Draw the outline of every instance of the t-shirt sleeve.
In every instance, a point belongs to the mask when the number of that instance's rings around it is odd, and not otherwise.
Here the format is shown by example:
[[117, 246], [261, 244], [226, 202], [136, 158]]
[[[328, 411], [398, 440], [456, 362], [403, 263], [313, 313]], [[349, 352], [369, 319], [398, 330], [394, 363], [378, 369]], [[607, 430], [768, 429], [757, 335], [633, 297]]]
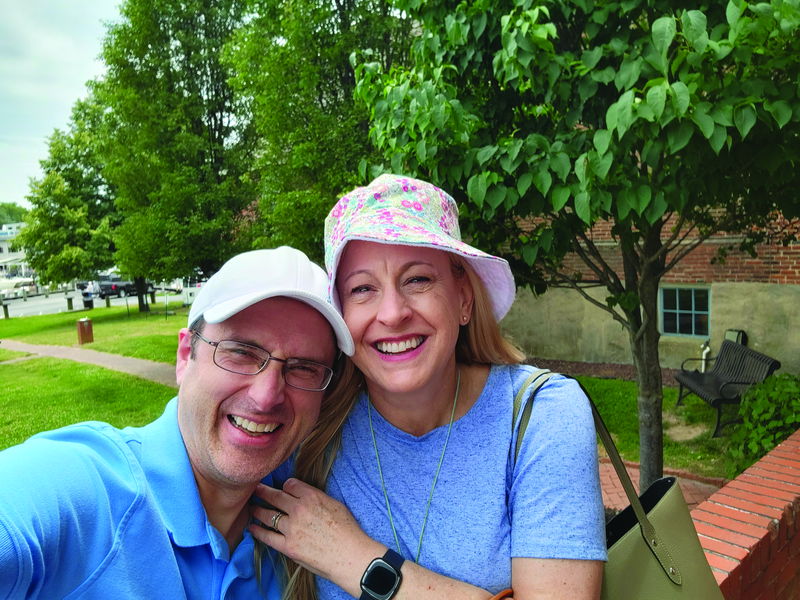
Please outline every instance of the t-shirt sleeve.
[[512, 525], [512, 557], [606, 560], [604, 516], [599, 479], [597, 440], [589, 402], [579, 385], [573, 380], [556, 375], [542, 387], [535, 396], [529, 424], [524, 435], [519, 455], [512, 468], [509, 507]]

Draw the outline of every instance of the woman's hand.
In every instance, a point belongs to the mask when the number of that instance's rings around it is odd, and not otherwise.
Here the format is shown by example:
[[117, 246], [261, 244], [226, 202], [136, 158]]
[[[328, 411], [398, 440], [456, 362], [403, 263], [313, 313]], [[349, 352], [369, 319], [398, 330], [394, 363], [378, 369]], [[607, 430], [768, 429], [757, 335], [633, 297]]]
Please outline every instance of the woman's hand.
[[[297, 479], [291, 478], [284, 483], [283, 491], [260, 484], [256, 490], [256, 495], [274, 508], [254, 507], [251, 514], [264, 525], [251, 524], [249, 528], [254, 537], [305, 567], [314, 573], [332, 581], [357, 598], [360, 594], [359, 582], [364, 569], [374, 557], [383, 555], [386, 547], [371, 539], [364, 533], [347, 508], [321, 491]], [[277, 518], [277, 532], [269, 529], [278, 510], [284, 515]]]

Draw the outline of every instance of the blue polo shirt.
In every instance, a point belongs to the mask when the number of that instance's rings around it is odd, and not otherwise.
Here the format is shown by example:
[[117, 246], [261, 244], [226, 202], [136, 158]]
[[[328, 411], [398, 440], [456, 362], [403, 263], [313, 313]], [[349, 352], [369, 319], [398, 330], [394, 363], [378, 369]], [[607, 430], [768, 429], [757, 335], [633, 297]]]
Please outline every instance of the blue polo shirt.
[[280, 589], [271, 554], [264, 560], [260, 590], [255, 578], [254, 541], [248, 531], [231, 555], [225, 539], [208, 521], [177, 424], [177, 399], [171, 400], [161, 418], [144, 427], [119, 430], [105, 423], [88, 422], [36, 435], [20, 445], [0, 452], [0, 598], [168, 599], [280, 599]]

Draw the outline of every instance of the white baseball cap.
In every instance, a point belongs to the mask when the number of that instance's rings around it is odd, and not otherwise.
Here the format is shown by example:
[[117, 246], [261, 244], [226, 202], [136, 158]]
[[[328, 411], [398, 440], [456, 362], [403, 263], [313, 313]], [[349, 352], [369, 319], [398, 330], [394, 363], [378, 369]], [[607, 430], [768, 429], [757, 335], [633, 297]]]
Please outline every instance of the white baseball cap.
[[189, 313], [188, 324], [189, 328], [201, 316], [207, 323], [219, 323], [262, 300], [274, 297], [288, 297], [304, 302], [322, 314], [333, 328], [340, 350], [350, 356], [354, 351], [354, 345], [347, 326], [338, 312], [328, 301], [328, 279], [324, 270], [309, 260], [303, 252], [287, 246], [277, 248], [257, 250], [241, 253], [228, 260], [200, 289], [196, 296]]

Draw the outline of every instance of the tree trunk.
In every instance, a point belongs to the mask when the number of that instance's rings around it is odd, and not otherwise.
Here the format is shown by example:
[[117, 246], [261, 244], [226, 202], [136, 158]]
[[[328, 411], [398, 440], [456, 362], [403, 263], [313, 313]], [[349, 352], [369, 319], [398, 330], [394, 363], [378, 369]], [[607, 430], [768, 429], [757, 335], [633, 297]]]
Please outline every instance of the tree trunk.
[[136, 287], [138, 302], [139, 313], [150, 312], [150, 308], [147, 296], [147, 285], [144, 277], [135, 277], [134, 282]]
[[657, 300], [659, 278], [651, 276], [643, 278], [640, 284], [640, 307], [644, 314], [640, 328], [630, 333], [631, 348], [637, 375], [638, 393], [637, 399], [639, 423], [640, 457], [640, 490], [644, 491], [648, 486], [663, 475], [663, 437], [662, 414], [663, 397], [662, 380], [658, 347], [660, 334], [658, 329]]

